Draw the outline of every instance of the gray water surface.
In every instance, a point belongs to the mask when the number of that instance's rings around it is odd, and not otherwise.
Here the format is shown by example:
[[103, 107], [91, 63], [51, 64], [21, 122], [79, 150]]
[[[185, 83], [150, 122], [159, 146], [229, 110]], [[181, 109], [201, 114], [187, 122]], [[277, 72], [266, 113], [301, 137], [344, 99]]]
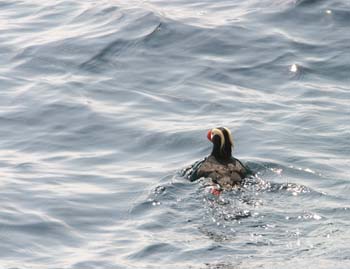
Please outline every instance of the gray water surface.
[[[350, 181], [349, 176], [350, 156], [350, 3], [345, 0], [298, 0], [196, 1], [192, 0], [106, 1], [8, 1], [0, 2], [0, 268], [87, 268], [142, 268], [190, 268], [194, 269], [233, 268], [350, 268]], [[207, 130], [219, 126], [226, 126], [232, 130], [235, 143], [235, 155], [257, 173], [241, 189], [223, 193], [220, 198], [211, 197], [205, 189], [205, 180], [191, 183], [180, 175], [181, 169], [210, 154], [211, 146], [206, 139]]]

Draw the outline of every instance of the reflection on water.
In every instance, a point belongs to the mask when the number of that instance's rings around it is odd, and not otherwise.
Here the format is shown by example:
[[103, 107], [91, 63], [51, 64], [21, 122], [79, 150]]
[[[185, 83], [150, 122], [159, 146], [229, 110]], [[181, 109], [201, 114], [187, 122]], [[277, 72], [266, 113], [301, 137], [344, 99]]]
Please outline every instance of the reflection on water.
[[[350, 212], [349, 191], [349, 120], [350, 111], [348, 30], [350, 5], [347, 1], [282, 0], [216, 1], [133, 1], [5, 1], [0, 2], [0, 125], [0, 268], [295, 268], [301, 266], [311, 268], [348, 268], [350, 253], [346, 243], [349, 239]], [[181, 169], [210, 154], [210, 145], [205, 137], [206, 131], [216, 126], [227, 126], [232, 130], [236, 145], [234, 154], [256, 172], [241, 188], [224, 192], [218, 198], [207, 191], [207, 179], [191, 182], [180, 176]]]

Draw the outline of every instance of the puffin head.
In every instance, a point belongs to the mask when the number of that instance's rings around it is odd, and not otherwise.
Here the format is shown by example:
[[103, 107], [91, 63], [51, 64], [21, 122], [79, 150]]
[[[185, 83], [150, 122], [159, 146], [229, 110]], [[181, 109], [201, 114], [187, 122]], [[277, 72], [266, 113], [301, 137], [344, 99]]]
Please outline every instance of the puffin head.
[[232, 157], [232, 149], [234, 144], [233, 141], [232, 135], [229, 129], [225, 127], [220, 127], [209, 130], [207, 136], [208, 140], [212, 142], [213, 144], [213, 149], [211, 155], [215, 157], [218, 161], [227, 161], [231, 159]]

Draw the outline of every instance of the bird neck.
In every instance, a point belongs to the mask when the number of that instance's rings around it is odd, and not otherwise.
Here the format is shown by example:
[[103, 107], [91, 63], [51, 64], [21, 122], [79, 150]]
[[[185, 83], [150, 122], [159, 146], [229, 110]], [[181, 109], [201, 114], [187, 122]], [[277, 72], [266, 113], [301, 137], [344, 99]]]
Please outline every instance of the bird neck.
[[213, 149], [211, 153], [211, 156], [214, 156], [216, 160], [220, 161], [221, 162], [227, 162], [231, 160], [232, 156], [232, 149], [230, 145], [224, 145], [224, 146], [221, 150], [220, 145], [214, 144]]

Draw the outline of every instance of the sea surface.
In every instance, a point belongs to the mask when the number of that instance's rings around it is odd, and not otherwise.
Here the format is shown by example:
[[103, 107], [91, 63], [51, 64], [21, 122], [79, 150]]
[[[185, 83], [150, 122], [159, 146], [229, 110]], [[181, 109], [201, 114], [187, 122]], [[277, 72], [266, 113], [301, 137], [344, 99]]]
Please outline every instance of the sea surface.
[[[350, 264], [350, 0], [143, 0], [100, 0], [58, 0], [54, 1], [24, 0], [0, 0], [0, 269], [7, 269], [183, 269], [229, 269], [276, 268], [349, 269]], [[205, 138], [208, 129], [224, 125], [232, 131], [235, 143], [234, 155], [256, 172], [242, 187], [215, 197], [208, 193], [205, 180], [190, 182], [180, 174], [182, 170], [210, 153], [212, 144]]]

